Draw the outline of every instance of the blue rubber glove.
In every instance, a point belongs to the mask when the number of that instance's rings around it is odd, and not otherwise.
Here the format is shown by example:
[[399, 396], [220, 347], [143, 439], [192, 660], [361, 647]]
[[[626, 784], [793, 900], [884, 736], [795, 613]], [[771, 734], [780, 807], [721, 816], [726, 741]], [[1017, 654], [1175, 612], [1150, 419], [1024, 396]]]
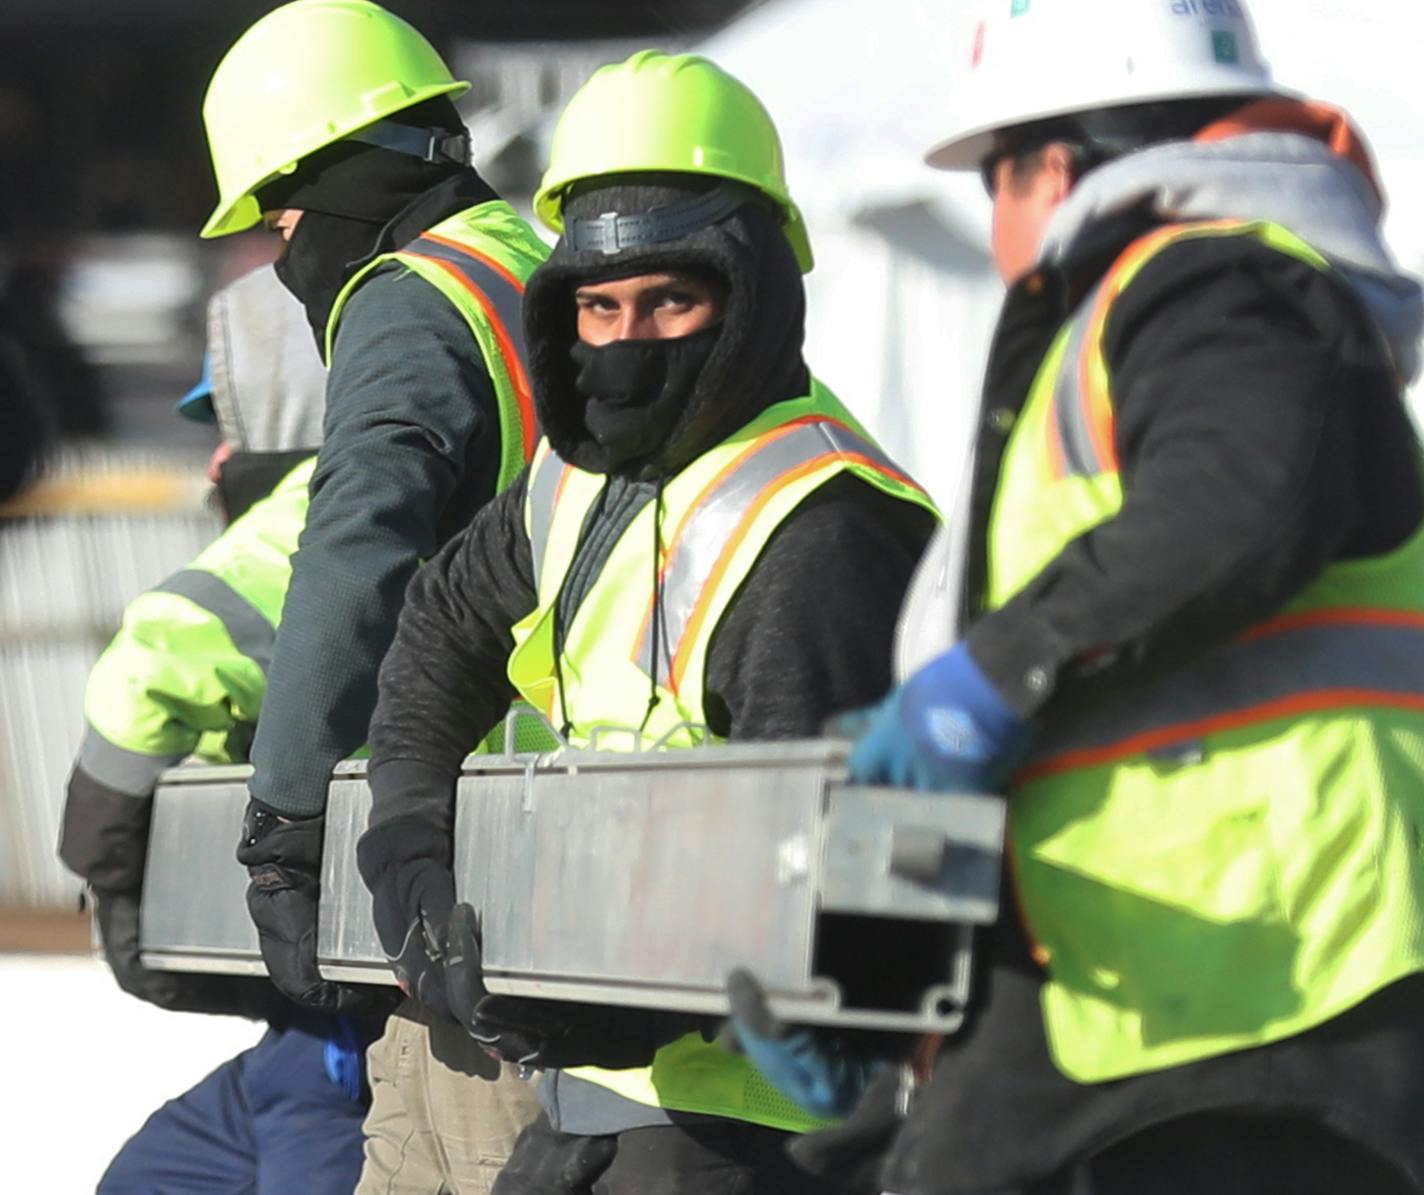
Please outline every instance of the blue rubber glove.
[[886, 1059], [856, 1053], [845, 1039], [825, 1030], [786, 1026], [773, 1016], [761, 985], [749, 971], [736, 970], [728, 978], [728, 993], [732, 1014], [730, 1029], [731, 1041], [778, 1091], [807, 1111], [821, 1118], [842, 1118], [852, 1110], [876, 1076], [888, 1063]]
[[349, 1018], [337, 1015], [333, 1020], [324, 1045], [323, 1060], [327, 1076], [354, 1102], [361, 1103], [366, 1087], [364, 1064], [365, 1046]]
[[1028, 724], [1016, 715], [978, 666], [962, 642], [922, 668], [874, 710], [851, 755], [849, 770], [853, 782], [935, 792], [993, 792], [1003, 783], [1027, 744]]

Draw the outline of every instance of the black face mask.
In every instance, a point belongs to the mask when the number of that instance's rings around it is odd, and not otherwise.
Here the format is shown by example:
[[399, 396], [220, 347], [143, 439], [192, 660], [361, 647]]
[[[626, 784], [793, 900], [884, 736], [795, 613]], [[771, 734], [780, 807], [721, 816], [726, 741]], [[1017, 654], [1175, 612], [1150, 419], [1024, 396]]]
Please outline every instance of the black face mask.
[[217, 499], [225, 524], [233, 523], [259, 501], [267, 497], [293, 468], [316, 453], [314, 447], [282, 451], [235, 451], [221, 466], [216, 484]]
[[704, 366], [721, 332], [720, 324], [678, 339], [616, 341], [599, 347], [576, 340], [569, 353], [579, 371], [573, 384], [585, 401], [582, 422], [593, 442], [581, 446], [580, 459], [570, 462], [592, 472], [613, 472], [660, 449], [690, 401]]
[[303, 304], [320, 352], [324, 355], [326, 327], [337, 296], [354, 272], [375, 250], [382, 226], [367, 221], [309, 210], [304, 212], [283, 255], [274, 267], [279, 280]]

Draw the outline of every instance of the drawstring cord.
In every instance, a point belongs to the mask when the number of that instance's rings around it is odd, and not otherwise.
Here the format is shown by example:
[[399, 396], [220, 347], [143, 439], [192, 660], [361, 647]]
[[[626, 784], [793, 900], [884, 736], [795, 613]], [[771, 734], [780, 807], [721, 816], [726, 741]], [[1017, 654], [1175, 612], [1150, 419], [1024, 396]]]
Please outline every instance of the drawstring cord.
[[654, 504], [652, 568], [653, 601], [651, 635], [651, 670], [648, 702], [639, 730], [640, 736], [644, 733], [655, 709], [661, 699], [658, 686], [660, 663], [666, 631], [662, 581], [662, 552], [661, 529], [663, 517], [664, 480], [660, 475], [656, 481]]
[[[661, 531], [664, 513], [664, 480], [660, 476], [656, 482], [654, 502], [652, 567], [653, 590], [652, 637], [652, 669], [648, 702], [639, 731], [640, 736], [645, 732], [649, 721], [661, 698], [658, 688], [660, 661], [667, 635], [661, 583], [662, 545]], [[556, 683], [558, 689], [562, 736], [568, 740], [571, 730], [571, 722], [568, 716], [565, 681], [562, 665], [564, 636], [559, 597], [554, 602], [553, 658]], [[607, 492], [606, 486], [597, 499], [602, 504]], [[600, 512], [596, 508], [590, 521], [597, 518]], [[569, 578], [567, 573], [562, 583], [567, 586]]]
[[562, 638], [557, 609], [555, 615], [555, 640], [554, 663], [559, 700], [561, 723], [560, 735], [567, 743], [571, 733], [571, 724], [567, 712], [566, 692], [562, 666]]
[[[568, 713], [566, 690], [562, 662], [564, 647], [564, 629], [561, 612], [563, 593], [569, 582], [570, 572], [566, 571], [554, 601], [553, 658], [558, 695], [561, 724], [560, 734], [567, 741], [570, 737], [572, 726]], [[602, 508], [607, 496], [608, 488], [606, 484], [599, 492], [589, 522], [601, 516]]]

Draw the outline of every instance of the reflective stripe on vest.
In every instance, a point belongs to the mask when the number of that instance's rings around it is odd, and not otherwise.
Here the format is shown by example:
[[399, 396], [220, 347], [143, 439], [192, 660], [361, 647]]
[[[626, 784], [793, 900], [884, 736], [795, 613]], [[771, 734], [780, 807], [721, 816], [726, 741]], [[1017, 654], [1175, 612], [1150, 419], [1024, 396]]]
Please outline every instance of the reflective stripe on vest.
[[[1052, 416], [1045, 425], [1050, 439], [1047, 450], [1053, 477], [1077, 476], [1086, 478], [1119, 471], [1115, 439], [1115, 417], [1111, 400], [1104, 342], [1108, 316], [1122, 292], [1152, 258], [1171, 245], [1197, 239], [1255, 234], [1272, 247], [1285, 248], [1285, 238], [1261, 224], [1227, 220], [1165, 226], [1139, 239], [1123, 253], [1070, 319], [1063, 362], [1055, 377]], [[1292, 238], [1287, 250], [1321, 269], [1328, 264], [1313, 250]]]
[[572, 468], [554, 453], [546, 440], [542, 439], [531, 467], [526, 505], [529, 518], [528, 529], [536, 586], [542, 576], [554, 514], [562, 488]]
[[[701, 631], [719, 577], [749, 531], [758, 513], [778, 489], [835, 458], [860, 463], [919, 489], [874, 443], [829, 416], [810, 415], [783, 425], [749, 443], [748, 447], [705, 487], [664, 546], [664, 562], [660, 571], [663, 620], [659, 636], [662, 659], [656, 663], [672, 692], [678, 692], [685, 676], [689, 645]], [[653, 676], [652, 620], [655, 604], [650, 597], [643, 616], [636, 657], [641, 669]]]
[[[1424, 833], [1424, 533], [1424, 527], [1386, 556], [1333, 563], [1287, 606], [1235, 639], [1173, 669], [1054, 705], [1028, 763], [1012, 780], [1011, 856], [1025, 924], [1048, 974], [1041, 1001], [1049, 1049], [1058, 1068], [1077, 1082], [1103, 1082], [1288, 1038], [1323, 1023], [1404, 975], [1424, 970], [1424, 870], [1418, 867], [1418, 843]], [[1204, 236], [1247, 236], [1322, 271], [1330, 263], [1284, 228], [1266, 223], [1215, 223], [1165, 228], [1131, 246], [1056, 338], [1015, 425], [999, 473], [989, 531], [990, 609], [1008, 602], [1066, 547], [1123, 508], [1103, 339], [1116, 299], [1153, 255], [1181, 241]]]
[[[750, 530], [759, 512], [781, 487], [832, 461], [860, 464], [923, 493], [876, 444], [831, 415], [813, 414], [794, 419], [746, 442], [745, 446], [701, 491], [664, 544], [659, 580], [662, 620], [658, 674], [675, 694], [684, 682], [690, 644], [701, 631], [720, 576]], [[531, 470], [527, 503], [527, 521], [536, 578], [542, 578], [555, 511], [571, 468], [542, 441]], [[653, 676], [652, 622], [655, 600], [648, 596], [633, 657], [644, 672]]]
[[1348, 708], [1379, 707], [1424, 712], [1424, 613], [1389, 609], [1325, 608], [1278, 617], [1255, 627], [1242, 638], [1174, 671], [1169, 692], [1149, 703], [1131, 686], [1097, 700], [1086, 714], [1075, 719], [1071, 711], [1037, 743], [1034, 760], [1015, 777], [1021, 783], [1079, 768], [1102, 766], [1140, 755], [1162, 759], [1189, 757], [1206, 735], [1270, 720]]
[[152, 755], [123, 748], [111, 742], [93, 726], [88, 726], [78, 754], [78, 765], [93, 779], [122, 794], [143, 798], [150, 797], [160, 774], [186, 757], [187, 752]]
[[433, 261], [457, 281], [483, 309], [501, 349], [501, 355], [519, 406], [526, 456], [536, 441], [536, 427], [531, 388], [526, 368], [527, 354], [524, 338], [521, 311], [524, 283], [493, 259], [471, 247], [427, 230], [400, 255]]
[[547, 257], [549, 249], [504, 200], [491, 200], [471, 207], [436, 224], [399, 251], [378, 255], [348, 279], [333, 303], [325, 334], [325, 356], [329, 362], [345, 304], [371, 273], [394, 261], [431, 284], [460, 312], [475, 339], [495, 391], [501, 427], [497, 490], [507, 488], [531, 458], [537, 433], [523, 339], [521, 310], [524, 281]]
[[272, 623], [245, 597], [224, 579], [210, 572], [186, 568], [154, 587], [154, 591], [173, 594], [187, 599], [202, 609], [214, 615], [223, 626], [239, 653], [256, 662], [265, 674], [269, 671], [276, 631]]
[[1117, 469], [1116, 454], [1112, 439], [1112, 412], [1102, 388], [1095, 386], [1089, 372], [1095, 363], [1093, 355], [1085, 351], [1090, 328], [1099, 318], [1101, 287], [1089, 299], [1071, 325], [1062, 366], [1056, 381], [1052, 417], [1046, 425], [1050, 435], [1049, 452], [1054, 477], [1074, 476], [1089, 477]]

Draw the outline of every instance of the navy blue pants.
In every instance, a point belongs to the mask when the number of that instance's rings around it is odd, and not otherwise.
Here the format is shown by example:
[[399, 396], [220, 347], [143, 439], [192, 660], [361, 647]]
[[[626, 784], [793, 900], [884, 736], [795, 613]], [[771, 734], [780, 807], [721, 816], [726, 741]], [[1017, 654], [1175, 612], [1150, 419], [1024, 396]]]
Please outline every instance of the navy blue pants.
[[270, 1028], [259, 1043], [222, 1065], [186, 1093], [164, 1104], [122, 1148], [99, 1183], [96, 1195], [348, 1195], [357, 1183], [363, 1160], [362, 1123], [369, 1101], [356, 1102], [328, 1075], [324, 1058], [327, 1020], [299, 1013], [287, 1029]]

